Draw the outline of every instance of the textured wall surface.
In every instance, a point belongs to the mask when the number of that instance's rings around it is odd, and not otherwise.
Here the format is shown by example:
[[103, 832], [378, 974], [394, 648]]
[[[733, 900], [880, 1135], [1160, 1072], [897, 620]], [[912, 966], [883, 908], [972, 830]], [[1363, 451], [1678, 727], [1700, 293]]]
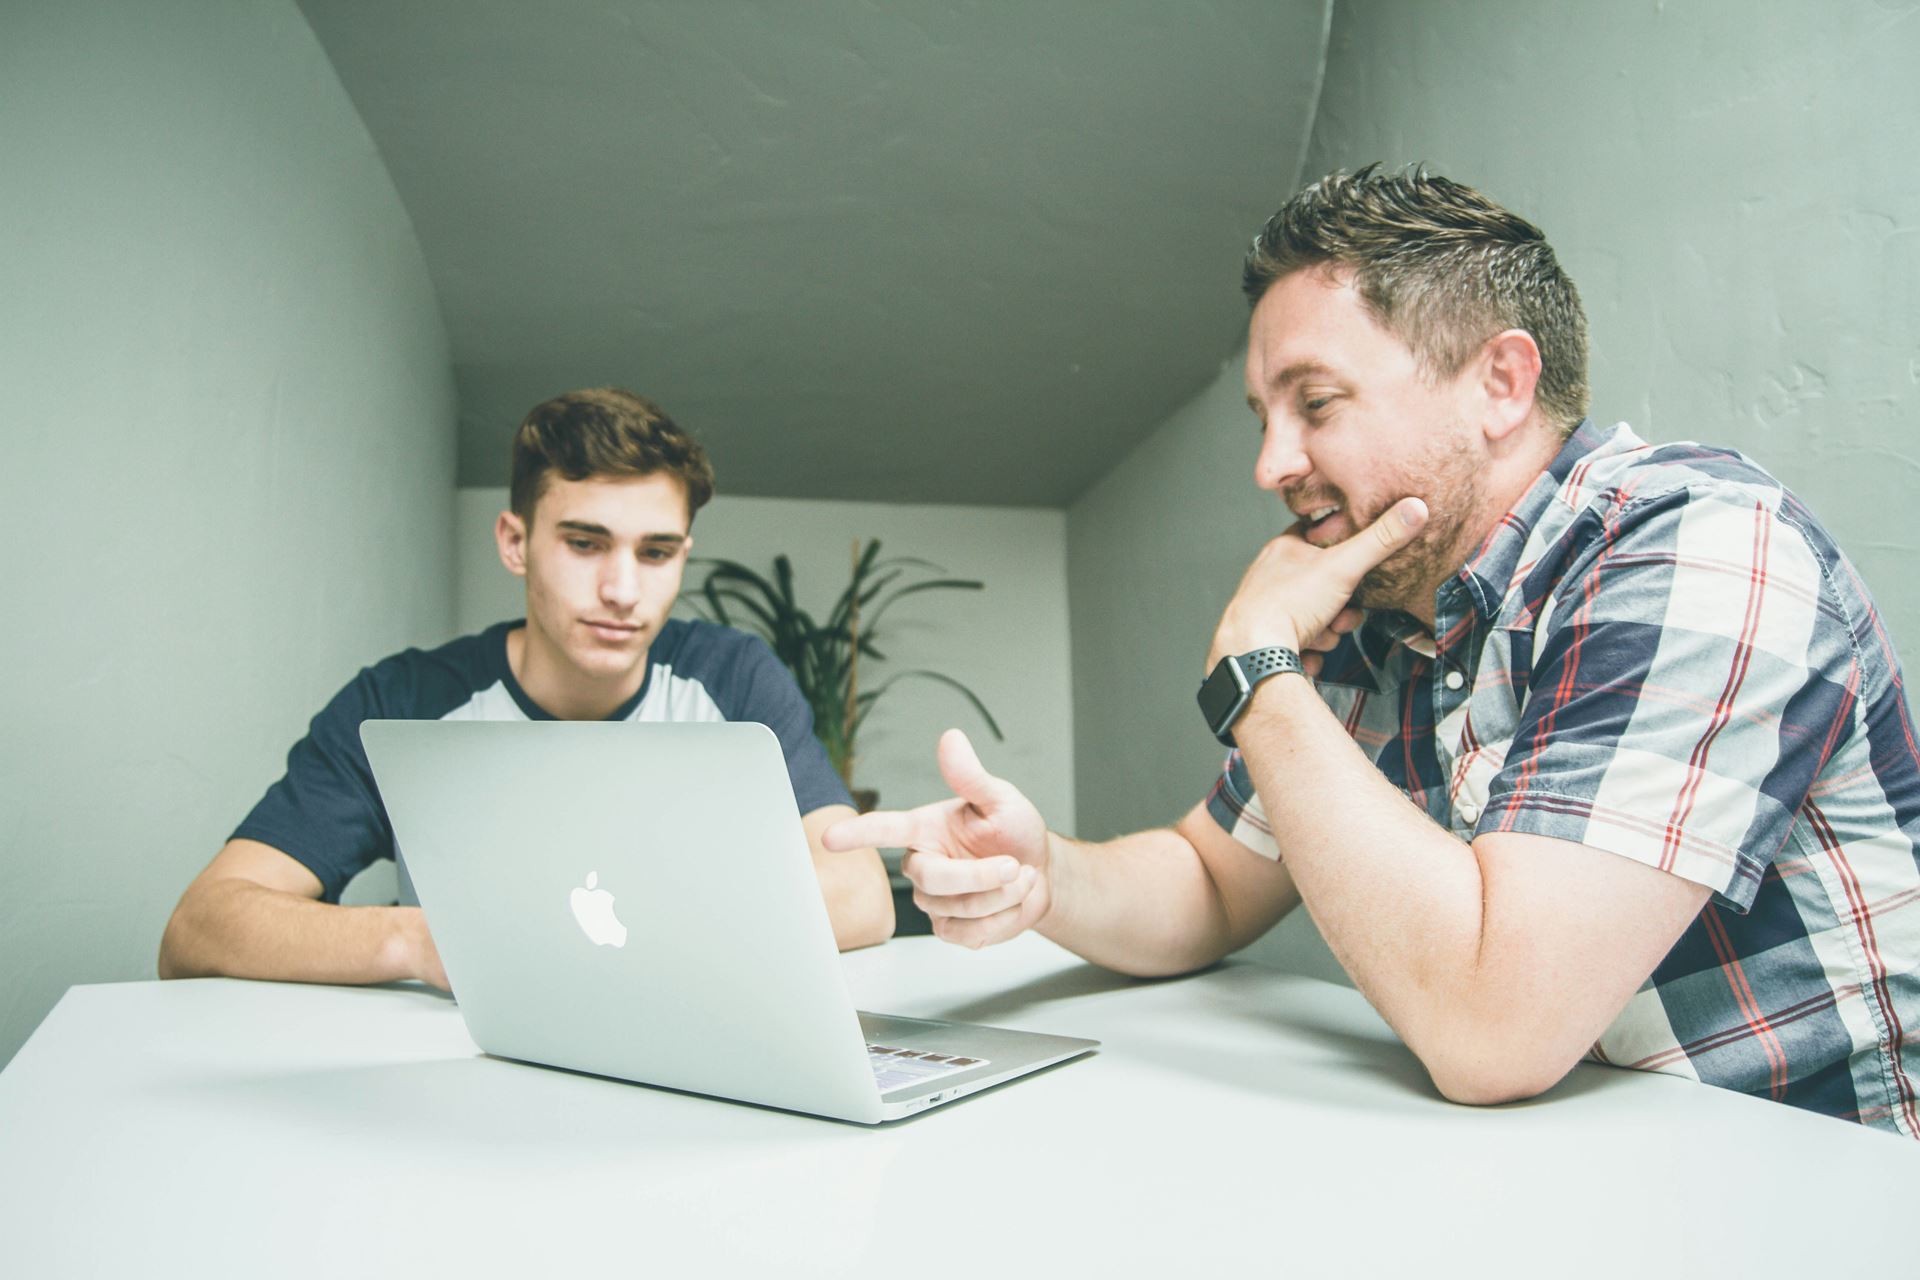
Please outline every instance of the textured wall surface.
[[[1007, 736], [996, 743], [975, 712], [956, 693], [928, 681], [902, 681], [877, 704], [860, 735], [856, 782], [880, 790], [883, 805], [899, 808], [946, 797], [932, 754], [939, 733], [954, 725], [966, 730], [988, 767], [1020, 785], [1059, 829], [1072, 831], [1075, 815], [1064, 512], [1055, 510], [895, 505], [721, 496], [701, 512], [695, 524], [695, 555], [735, 559], [766, 574], [778, 553], [791, 557], [800, 602], [821, 619], [848, 580], [852, 539], [880, 537], [883, 556], [915, 556], [938, 564], [951, 576], [984, 581], [981, 592], [928, 592], [906, 599], [885, 620], [887, 662], [862, 664], [862, 688], [894, 671], [925, 667], [960, 680], [980, 696]], [[506, 489], [461, 489], [457, 496], [458, 619], [463, 631], [525, 614], [523, 583], [500, 566], [491, 534], [493, 520], [506, 503]], [[695, 565], [686, 581], [701, 580]]]
[[160, 931], [179, 893], [277, 773], [306, 720], [363, 660], [444, 634], [451, 622], [450, 540], [455, 414], [444, 333], [412, 230], [372, 145], [313, 36], [291, 2], [9, 4], [0, 46], [0, 227], [0, 426], [15, 547], [0, 563], [0, 671], [0, 1064], [6, 1061], [68, 984], [152, 977]]
[[1227, 361], [1209, 386], [1070, 509], [1068, 525], [1079, 822], [1083, 836], [1096, 839], [1173, 821], [1205, 795], [1224, 755], [1198, 716], [1194, 699], [1215, 624], [1253, 552], [1290, 523], [1285, 507], [1255, 490], [1251, 476], [1259, 429], [1246, 404], [1239, 356]]
[[1790, 0], [1758, 8], [1732, 0], [1552, 7], [1502, 0], [1438, 9], [1412, 0], [1373, 0], [1341, 6], [1305, 176], [1375, 160], [1419, 161], [1482, 188], [1544, 228], [1580, 288], [1592, 326], [1594, 417], [1629, 421], [1651, 440], [1700, 439], [1741, 448], [1799, 492], [1828, 523], [1876, 593], [1908, 661], [1920, 652], [1920, 535], [1911, 500], [1920, 482], [1920, 180], [1907, 141], [1920, 117], [1920, 5], [1911, 0]]
[[[1628, 420], [1652, 440], [1697, 438], [1742, 448], [1801, 493], [1827, 521], [1875, 590], [1904, 654], [1920, 654], [1920, 534], [1911, 515], [1920, 469], [1913, 424], [1920, 413], [1920, 175], [1906, 157], [1913, 122], [1920, 119], [1920, 7], [1908, 0], [1793, 0], [1757, 8], [1729, 0], [1552, 7], [1511, 0], [1440, 6], [1409, 0], [1345, 0], [1336, 8], [1321, 102], [1301, 179], [1366, 163], [1419, 161], [1484, 190], [1543, 227], [1582, 291], [1592, 326], [1595, 417]], [[1242, 404], [1237, 354], [1218, 383], [1183, 408], [1072, 507], [1069, 520], [1080, 828], [1093, 837], [1170, 819], [1194, 802], [1214, 756], [1190, 701], [1212, 622], [1263, 536], [1277, 527], [1276, 501], [1251, 485], [1256, 427]], [[1285, 924], [1264, 948], [1285, 962], [1326, 970], [1303, 919]], [[1222, 292], [1236, 289], [1235, 272], [1221, 271]]]

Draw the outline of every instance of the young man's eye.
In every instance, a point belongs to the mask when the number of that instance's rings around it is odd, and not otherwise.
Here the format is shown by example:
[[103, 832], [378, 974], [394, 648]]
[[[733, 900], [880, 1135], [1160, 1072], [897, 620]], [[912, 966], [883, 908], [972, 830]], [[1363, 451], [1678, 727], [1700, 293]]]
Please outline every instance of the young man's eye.
[[590, 540], [577, 538], [570, 538], [566, 540], [566, 545], [574, 551], [582, 553], [590, 553], [595, 549], [594, 545]]

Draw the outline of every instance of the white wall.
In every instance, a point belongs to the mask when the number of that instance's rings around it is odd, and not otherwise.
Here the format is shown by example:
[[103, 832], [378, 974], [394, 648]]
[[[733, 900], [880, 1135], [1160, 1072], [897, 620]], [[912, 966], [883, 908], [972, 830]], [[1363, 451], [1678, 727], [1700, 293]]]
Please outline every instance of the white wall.
[[[973, 710], [959, 695], [929, 681], [902, 681], [876, 705], [861, 733], [856, 764], [856, 784], [880, 790], [883, 807], [911, 806], [947, 795], [932, 761], [938, 733], [953, 725], [966, 729], [988, 767], [1018, 784], [1060, 830], [1072, 831], [1075, 813], [1064, 511], [843, 502], [720, 496], [697, 515], [694, 555], [734, 559], [770, 575], [773, 556], [784, 552], [792, 558], [800, 601], [822, 618], [848, 580], [853, 538], [881, 538], [883, 555], [910, 555], [933, 561], [955, 577], [983, 580], [983, 592], [928, 592], [902, 602], [884, 622], [887, 663], [862, 664], [863, 688], [894, 670], [931, 668], [973, 688], [1000, 724], [1007, 741], [995, 742]], [[458, 620], [464, 632], [525, 613], [522, 583], [499, 564], [490, 529], [506, 502], [507, 490], [467, 488], [457, 492]], [[697, 565], [687, 573], [689, 585], [702, 577]]]
[[[1790, 0], [1757, 9], [1735, 0], [1571, 6], [1504, 0], [1440, 6], [1415, 0], [1344, 0], [1336, 7], [1322, 97], [1301, 182], [1338, 167], [1417, 160], [1486, 191], [1543, 227], [1582, 292], [1592, 326], [1594, 416], [1630, 420], [1650, 439], [1700, 438], [1745, 449], [1808, 499], [1863, 571], [1908, 659], [1920, 652], [1920, 534], [1911, 513], [1920, 475], [1912, 425], [1920, 416], [1920, 175], [1906, 157], [1906, 135], [1920, 115], [1920, 10], [1868, 0]], [[1096, 836], [1170, 819], [1194, 802], [1213, 756], [1190, 700], [1211, 627], [1244, 567], [1278, 522], [1273, 500], [1251, 484], [1256, 429], [1242, 401], [1237, 351], [1218, 379], [1072, 506], [1069, 519], [1081, 829]], [[1338, 973], [1300, 912], [1256, 949], [1290, 968]]]
[[289, 1], [47, 1], [8, 5], [0, 47], [0, 228], [0, 416], [11, 541], [0, 576], [0, 1050], [3, 1064], [70, 983], [152, 978], [159, 936], [177, 896], [283, 766], [284, 753], [328, 695], [364, 662], [449, 629], [454, 408], [444, 333], [411, 227], [369, 139], [304, 21]]

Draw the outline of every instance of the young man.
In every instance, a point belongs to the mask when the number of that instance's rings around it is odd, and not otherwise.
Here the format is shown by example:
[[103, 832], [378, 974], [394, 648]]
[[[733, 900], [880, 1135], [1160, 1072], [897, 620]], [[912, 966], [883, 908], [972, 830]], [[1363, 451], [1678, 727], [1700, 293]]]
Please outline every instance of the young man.
[[308, 735], [291, 750], [286, 771], [184, 893], [163, 935], [158, 967], [162, 978], [212, 975], [338, 983], [417, 979], [445, 988], [448, 981], [418, 906], [345, 908], [336, 904], [347, 881], [377, 858], [394, 856], [392, 834], [359, 741], [359, 726], [367, 718], [623, 720], [627, 721], [754, 720], [772, 727], [782, 744], [837, 940], [843, 949], [883, 942], [893, 931], [892, 901], [883, 865], [870, 847], [825, 852], [820, 833], [855, 810], [812, 730], [811, 713], [789, 674], [759, 639], [704, 623], [669, 619], [692, 545], [690, 522], [713, 493], [713, 474], [703, 450], [651, 402], [624, 390], [601, 388], [563, 395], [532, 410], [513, 445], [511, 507], [494, 528], [501, 560], [526, 583], [526, 616], [426, 652], [410, 649], [361, 672], [313, 721]]
[[1586, 421], [1586, 335], [1578, 296], [1537, 229], [1468, 188], [1418, 172], [1364, 171], [1317, 182], [1278, 211], [1248, 254], [1247, 399], [1262, 427], [1255, 482], [1284, 501], [1298, 522], [1259, 553], [1217, 626], [1200, 700], [1209, 726], [1234, 746], [1218, 784], [1177, 826], [1089, 846], [1049, 834], [1030, 801], [985, 771], [957, 731], [940, 741], [940, 764], [958, 799], [905, 814], [869, 815], [828, 832], [827, 847], [907, 846], [905, 869], [941, 937], [976, 948], [1034, 928], [1095, 962], [1140, 975], [1197, 969], [1252, 941], [1303, 900], [1334, 954], [1450, 1099], [1490, 1104], [1543, 1092], [1582, 1058], [1678, 1074], [1920, 1137], [1910, 1039], [1920, 1017], [1920, 769], [1898, 661], [1862, 583], [1818, 521], [1771, 477], [1737, 453], [1690, 444], [1656, 446]]

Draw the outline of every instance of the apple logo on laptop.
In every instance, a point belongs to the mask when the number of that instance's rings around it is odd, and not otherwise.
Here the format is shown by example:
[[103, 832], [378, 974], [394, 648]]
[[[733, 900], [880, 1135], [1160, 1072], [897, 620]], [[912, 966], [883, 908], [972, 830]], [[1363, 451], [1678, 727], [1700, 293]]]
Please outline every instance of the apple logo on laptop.
[[595, 944], [619, 948], [624, 947], [628, 933], [626, 926], [619, 921], [614, 911], [614, 895], [598, 886], [597, 871], [588, 873], [585, 886], [572, 889], [570, 899], [572, 913], [585, 934]]

